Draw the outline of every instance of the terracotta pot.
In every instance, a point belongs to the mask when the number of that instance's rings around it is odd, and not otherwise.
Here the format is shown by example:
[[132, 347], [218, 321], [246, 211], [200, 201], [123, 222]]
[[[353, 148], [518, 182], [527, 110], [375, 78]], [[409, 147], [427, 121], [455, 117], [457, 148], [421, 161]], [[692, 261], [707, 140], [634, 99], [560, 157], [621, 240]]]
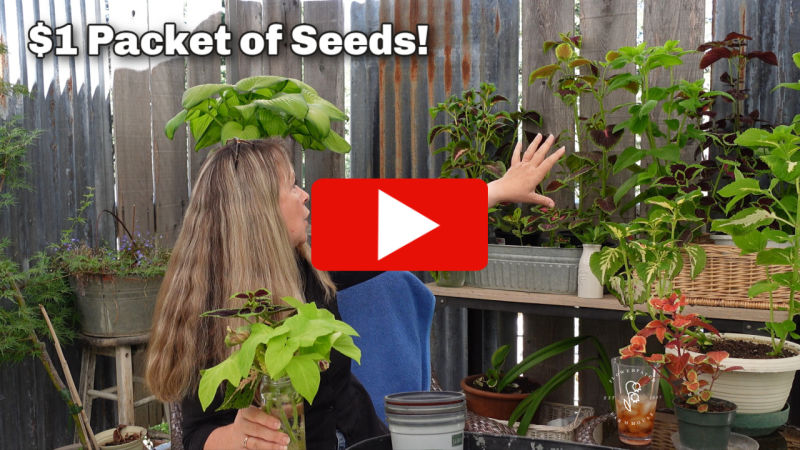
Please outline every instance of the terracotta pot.
[[518, 394], [503, 394], [485, 391], [476, 388], [472, 386], [472, 382], [483, 374], [479, 374], [469, 376], [461, 380], [461, 385], [466, 397], [467, 409], [477, 414], [488, 417], [507, 421], [513, 411], [521, 401], [529, 395], [528, 393]]

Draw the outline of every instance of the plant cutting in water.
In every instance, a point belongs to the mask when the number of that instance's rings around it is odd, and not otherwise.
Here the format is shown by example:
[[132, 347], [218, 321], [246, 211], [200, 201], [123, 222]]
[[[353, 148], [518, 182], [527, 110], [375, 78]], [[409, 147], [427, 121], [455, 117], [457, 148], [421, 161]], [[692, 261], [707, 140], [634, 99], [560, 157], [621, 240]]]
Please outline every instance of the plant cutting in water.
[[[330, 361], [330, 353], [333, 348], [359, 363], [361, 351], [353, 342], [352, 336], [358, 336], [355, 330], [344, 322], [335, 319], [334, 314], [325, 309], [318, 309], [314, 303], [305, 303], [292, 297], [280, 298], [285, 305], [274, 302], [270, 292], [264, 288], [256, 291], [237, 293], [230, 299], [242, 305], [235, 308], [207, 311], [203, 316], [222, 318], [238, 317], [248, 323], [234, 330], [229, 328], [224, 342], [230, 347], [239, 346], [230, 356], [215, 366], [201, 371], [198, 393], [203, 410], [209, 407], [221, 383], [226, 382], [224, 399], [219, 409], [242, 409], [259, 402], [257, 394], [265, 389], [261, 384], [265, 375], [274, 381], [287, 376], [296, 392], [311, 405], [319, 388], [320, 372], [326, 370]], [[289, 435], [292, 443], [304, 442], [304, 428], [298, 430], [293, 426], [301, 413], [302, 401], [298, 397], [289, 408], [267, 403], [259, 406], [268, 413], [276, 415], [282, 423], [282, 430]]]

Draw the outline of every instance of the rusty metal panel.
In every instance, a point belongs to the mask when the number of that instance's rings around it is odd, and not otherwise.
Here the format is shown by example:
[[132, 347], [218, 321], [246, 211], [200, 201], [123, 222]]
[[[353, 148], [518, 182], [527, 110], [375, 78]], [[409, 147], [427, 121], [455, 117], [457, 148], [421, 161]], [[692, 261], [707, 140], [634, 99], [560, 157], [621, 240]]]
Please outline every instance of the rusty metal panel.
[[[780, 66], [776, 67], [757, 61], [751, 62], [748, 66], [746, 75], [749, 98], [745, 100], [744, 111], [759, 110], [760, 119], [772, 124], [788, 124], [796, 114], [800, 113], [800, 104], [797, 91], [782, 89], [770, 93], [773, 87], [782, 82], [796, 82], [800, 77], [800, 70], [793, 64], [791, 54], [798, 51], [797, 43], [800, 39], [800, 0], [778, 0], [767, 2], [752, 0], [728, 0], [714, 2], [714, 40], [722, 40], [729, 32], [738, 32], [753, 37], [748, 43], [748, 51], [773, 51], [776, 55]], [[726, 69], [723, 63], [716, 63], [712, 68], [712, 89], [723, 88], [718, 78]], [[724, 105], [720, 105], [718, 112], [722, 114], [728, 113]]]
[[[350, 153], [351, 173], [352, 178], [379, 178], [380, 171], [378, 151], [380, 141], [379, 130], [380, 121], [378, 111], [380, 101], [379, 86], [377, 79], [379, 67], [379, 58], [370, 54], [366, 54], [361, 56], [350, 58], [350, 70], [351, 74], [349, 90], [351, 94], [349, 130], [352, 148]], [[368, 0], [364, 3], [356, 2], [351, 3], [350, 18], [352, 30], [368, 33], [379, 28], [378, 8], [379, 2], [375, 0]]]

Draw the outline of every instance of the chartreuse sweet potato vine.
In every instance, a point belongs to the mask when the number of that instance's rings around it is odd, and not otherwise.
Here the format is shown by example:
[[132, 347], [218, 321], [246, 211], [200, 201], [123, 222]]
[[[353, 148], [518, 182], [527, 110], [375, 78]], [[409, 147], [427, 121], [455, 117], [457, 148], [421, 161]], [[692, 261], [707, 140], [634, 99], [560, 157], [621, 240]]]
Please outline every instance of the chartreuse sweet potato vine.
[[[241, 308], [215, 310], [204, 313], [203, 316], [220, 317], [240, 317], [249, 323], [235, 330], [229, 329], [225, 341], [228, 346], [240, 345], [238, 349], [218, 365], [202, 371], [198, 392], [202, 407], [206, 409], [212, 401], [221, 383], [227, 382], [224, 400], [218, 410], [243, 408], [252, 404], [263, 374], [275, 380], [288, 376], [294, 389], [308, 402], [312, 403], [320, 384], [320, 371], [328, 366], [332, 348], [360, 363], [361, 350], [354, 344], [352, 336], [358, 336], [357, 332], [344, 322], [335, 319], [330, 311], [317, 308], [314, 303], [304, 303], [292, 297], [282, 297], [287, 306], [273, 304], [269, 290], [261, 289], [254, 292], [238, 293], [230, 298], [245, 302]], [[296, 313], [284, 318], [293, 309]]]
[[165, 130], [166, 136], [172, 139], [177, 128], [185, 122], [189, 122], [189, 127], [196, 142], [195, 151], [219, 143], [223, 145], [231, 138], [254, 139], [274, 136], [285, 137], [290, 136], [305, 148], [320, 150], [329, 149], [338, 153], [348, 153], [351, 147], [342, 137], [331, 129], [331, 121], [344, 121], [348, 117], [333, 104], [324, 99], [310, 86], [296, 79], [274, 76], [258, 76], [243, 79], [234, 85], [222, 83], [198, 85], [185, 90], [182, 99], [182, 110], [166, 123]]

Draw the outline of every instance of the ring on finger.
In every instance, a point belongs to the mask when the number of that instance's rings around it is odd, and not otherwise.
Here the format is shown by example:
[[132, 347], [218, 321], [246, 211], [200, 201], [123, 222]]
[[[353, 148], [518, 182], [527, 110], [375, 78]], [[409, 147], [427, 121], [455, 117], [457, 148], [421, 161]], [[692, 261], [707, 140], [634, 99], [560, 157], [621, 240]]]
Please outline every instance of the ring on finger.
[[242, 446], [246, 449], [247, 448], [247, 444], [250, 436], [246, 435], [245, 436], [243, 440]]

